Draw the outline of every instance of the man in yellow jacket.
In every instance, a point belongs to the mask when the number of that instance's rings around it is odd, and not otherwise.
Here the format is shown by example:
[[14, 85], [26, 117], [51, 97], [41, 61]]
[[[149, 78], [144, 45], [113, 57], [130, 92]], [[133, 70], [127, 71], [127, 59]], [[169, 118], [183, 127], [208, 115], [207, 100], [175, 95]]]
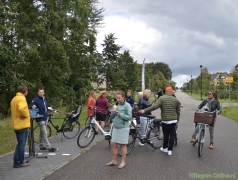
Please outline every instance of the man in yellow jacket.
[[18, 90], [19, 91], [13, 99], [12, 98], [11, 105], [11, 126], [12, 128], [15, 132], [18, 143], [15, 150], [13, 159], [14, 163], [13, 167], [16, 168], [25, 167], [31, 165], [28, 163], [24, 162], [24, 158], [25, 148], [30, 126], [30, 112], [28, 108], [28, 105], [25, 96], [27, 96], [28, 92], [28, 88], [25, 86], [20, 86]]

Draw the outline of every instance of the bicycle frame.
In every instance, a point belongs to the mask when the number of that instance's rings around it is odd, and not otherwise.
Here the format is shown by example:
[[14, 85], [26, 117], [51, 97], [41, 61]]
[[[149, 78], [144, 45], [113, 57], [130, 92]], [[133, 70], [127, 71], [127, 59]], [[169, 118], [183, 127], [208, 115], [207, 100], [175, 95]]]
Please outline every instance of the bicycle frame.
[[[205, 143], [206, 132], [206, 128], [210, 126], [208, 124], [198, 123], [197, 124], [197, 125], [199, 129], [199, 130], [196, 136], [196, 140], [198, 143], [200, 135], [202, 130], [204, 129], [204, 139], [202, 139], [202, 143]], [[194, 128], [197, 128], [195, 126], [194, 124]]]

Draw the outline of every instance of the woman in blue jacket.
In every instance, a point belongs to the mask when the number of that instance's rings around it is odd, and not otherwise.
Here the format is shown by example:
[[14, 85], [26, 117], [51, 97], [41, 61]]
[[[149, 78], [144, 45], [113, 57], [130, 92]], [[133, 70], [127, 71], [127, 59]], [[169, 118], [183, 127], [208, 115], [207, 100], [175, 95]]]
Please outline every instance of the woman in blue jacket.
[[111, 143], [112, 159], [109, 163], [106, 164], [106, 166], [112, 166], [117, 165], [117, 158], [118, 149], [117, 147], [119, 143], [122, 156], [121, 162], [118, 168], [120, 169], [125, 167], [126, 164], [125, 159], [126, 161], [127, 147], [128, 142], [130, 127], [129, 122], [132, 118], [132, 109], [129, 103], [125, 102], [125, 95], [123, 91], [119, 91], [116, 93], [116, 97], [118, 104], [117, 108], [115, 112], [110, 115], [113, 119], [113, 127]]

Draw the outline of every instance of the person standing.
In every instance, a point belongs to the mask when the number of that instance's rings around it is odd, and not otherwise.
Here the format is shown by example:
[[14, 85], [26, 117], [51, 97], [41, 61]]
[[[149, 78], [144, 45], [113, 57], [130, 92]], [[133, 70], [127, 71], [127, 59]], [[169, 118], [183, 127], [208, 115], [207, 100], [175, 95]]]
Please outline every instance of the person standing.
[[162, 96], [150, 107], [140, 111], [142, 114], [150, 112], [158, 108], [162, 108], [161, 109], [162, 127], [164, 139], [163, 145], [164, 146], [159, 149], [163, 152], [168, 153], [168, 155], [172, 155], [172, 153], [174, 142], [175, 131], [176, 123], [178, 122], [180, 114], [180, 103], [176, 98], [172, 96], [173, 92], [173, 91], [172, 87], [166, 87], [165, 91], [165, 95]]
[[159, 88], [157, 93], [156, 94], [157, 98], [161, 97], [163, 94], [162, 90], [160, 89], [162, 88]]
[[[101, 93], [99, 97], [97, 98], [96, 103], [96, 120], [98, 123], [101, 122], [101, 128], [104, 129], [105, 125], [105, 123], [107, 111], [109, 107], [109, 103], [107, 97], [107, 93], [108, 95], [107, 91], [101, 91]], [[98, 134], [98, 126], [96, 126], [96, 131]]]
[[13, 160], [14, 162], [13, 167], [16, 168], [26, 167], [30, 165], [29, 163], [24, 162], [24, 156], [27, 138], [28, 136], [30, 125], [30, 111], [29, 111], [27, 102], [25, 97], [26, 97], [28, 93], [28, 87], [23, 85], [19, 87], [15, 97], [12, 99], [10, 104], [11, 108], [11, 126], [12, 128], [15, 132], [18, 144], [17, 145], [14, 153]]
[[132, 108], [134, 104], [134, 100], [131, 95], [132, 95], [132, 91], [130, 89], [129, 91], [128, 89], [127, 94], [126, 102], [130, 104], [131, 106]]
[[[214, 121], [214, 125], [213, 126], [209, 126], [210, 138], [210, 144], [209, 148], [212, 149], [214, 148], [214, 142], [213, 144], [214, 136], [214, 129], [216, 121], [216, 112], [214, 111], [218, 110], [218, 114], [222, 113], [221, 112], [221, 109], [220, 104], [218, 100], [217, 94], [215, 92], [211, 91], [208, 94], [208, 98], [202, 101], [203, 102], [199, 105], [197, 110], [200, 110], [203, 106], [205, 109], [205, 111], [212, 112], [214, 112], [215, 117]], [[197, 132], [198, 134], [199, 129], [198, 125], [194, 130], [191, 141], [191, 143], [194, 143]]]
[[87, 102], [87, 108], [88, 106], [87, 110], [87, 114], [90, 118], [90, 124], [92, 120], [94, 115], [95, 102], [97, 101], [95, 101], [96, 97], [96, 92], [95, 91], [92, 91], [91, 90], [90, 95]]
[[44, 96], [45, 94], [45, 92], [43, 88], [38, 88], [38, 96], [34, 98], [30, 104], [29, 105], [29, 109], [33, 109], [38, 108], [39, 110], [38, 114], [43, 115], [43, 117], [42, 118], [36, 119], [36, 123], [37, 122], [40, 129], [39, 142], [40, 151], [41, 150], [47, 150], [50, 152], [55, 152], [59, 149], [51, 146], [48, 140], [47, 136], [47, 132], [46, 128], [48, 123], [48, 118], [47, 102]]
[[[151, 95], [151, 91], [147, 89], [143, 91], [143, 97], [140, 99], [139, 104], [139, 110], [142, 110], [147, 108], [151, 106], [151, 104], [149, 100], [149, 99]], [[145, 131], [146, 133], [146, 128], [148, 120], [148, 118], [144, 116], [149, 115], [151, 115], [151, 112], [148, 112], [143, 114], [140, 117], [140, 124], [141, 126], [140, 131], [140, 135], [145, 138], [146, 136]], [[140, 141], [137, 143], [141, 146], [143, 146], [145, 145], [141, 143], [141, 141]]]
[[117, 109], [115, 113], [111, 114], [111, 116], [113, 119], [113, 127], [111, 143], [112, 159], [109, 163], [106, 164], [106, 166], [112, 166], [117, 165], [117, 158], [118, 149], [117, 147], [119, 143], [120, 147], [120, 148], [122, 156], [121, 162], [119, 166], [117, 167], [120, 169], [124, 168], [126, 165], [126, 161], [127, 147], [129, 136], [130, 127], [129, 126], [129, 121], [131, 120], [132, 116], [132, 108], [129, 103], [125, 102], [125, 93], [122, 91], [117, 91], [116, 96], [118, 104]]

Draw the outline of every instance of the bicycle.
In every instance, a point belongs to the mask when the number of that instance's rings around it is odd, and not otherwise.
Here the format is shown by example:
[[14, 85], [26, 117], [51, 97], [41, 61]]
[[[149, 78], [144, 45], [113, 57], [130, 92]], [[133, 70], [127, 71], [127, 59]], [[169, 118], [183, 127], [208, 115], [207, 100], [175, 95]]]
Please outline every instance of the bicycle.
[[139, 132], [138, 128], [135, 122], [136, 121], [131, 121], [131, 127], [132, 125], [133, 129], [131, 129], [131, 132], [134, 137], [133, 142], [134, 145], [137, 138], [138, 138], [142, 144], [146, 144], [145, 143], [149, 144], [152, 148], [157, 149], [162, 146], [163, 142], [162, 124], [162, 120], [160, 119], [155, 119], [155, 116], [151, 115], [147, 115], [143, 117], [147, 117], [147, 123], [145, 131], [146, 137], [141, 136]]
[[[56, 131], [56, 135], [61, 134], [61, 141], [63, 141], [63, 136], [68, 139], [74, 138], [75, 137], [79, 134], [80, 130], [80, 124], [78, 121], [78, 119], [80, 115], [82, 109], [82, 105], [79, 105], [77, 109], [78, 110], [73, 111], [70, 113], [66, 114], [66, 116], [63, 121], [61, 126], [59, 129], [59, 126], [54, 124], [52, 120], [52, 118], [53, 114], [49, 114], [48, 117], [48, 123], [46, 128], [47, 130], [47, 136], [48, 138], [51, 137], [52, 133], [51, 125]], [[40, 129], [38, 125], [32, 130], [34, 131], [34, 135], [35, 143], [38, 143], [39, 141]], [[52, 108], [53, 107], [48, 107], [48, 110], [55, 112], [59, 112], [58, 111]], [[49, 124], [50, 122], [51, 126]]]
[[[105, 129], [107, 131], [109, 131], [111, 126], [112, 121], [110, 117], [110, 112], [111, 111], [107, 110], [107, 113], [97, 112], [102, 114], [105, 115], [106, 115], [105, 124], [104, 130]], [[89, 125], [90, 117], [88, 116], [85, 121], [85, 127]], [[96, 110], [97, 109], [94, 109], [94, 115]]]
[[[94, 116], [90, 124], [83, 129], [78, 136], [77, 141], [77, 145], [82, 148], [86, 148], [87, 147], [91, 144], [95, 137], [95, 136], [97, 133], [94, 127], [94, 125], [97, 125], [100, 131], [101, 131], [105, 138], [105, 140], [108, 140], [110, 147], [110, 142], [112, 135], [113, 127], [113, 123], [111, 124], [110, 129], [108, 132], [104, 131], [97, 122]], [[133, 143], [134, 137], [130, 130], [129, 133], [129, 137], [127, 147], [127, 154], [129, 154], [132, 150], [134, 146], [134, 141]], [[117, 152], [119, 152], [118, 155], [121, 156], [120, 151]]]
[[[201, 157], [204, 143], [205, 143], [206, 129], [208, 127], [211, 125], [212, 126], [214, 122], [214, 112], [210, 112], [204, 111], [205, 112], [198, 111], [197, 120], [196, 117], [196, 111], [195, 113], [195, 117], [194, 122], [196, 125], [194, 124], [194, 130], [198, 125], [198, 133], [196, 135], [195, 140], [193, 144], [194, 147], [197, 142], [198, 144], [198, 156]], [[200, 116], [198, 119], [198, 115]], [[200, 121], [202, 122], [199, 122]]]

